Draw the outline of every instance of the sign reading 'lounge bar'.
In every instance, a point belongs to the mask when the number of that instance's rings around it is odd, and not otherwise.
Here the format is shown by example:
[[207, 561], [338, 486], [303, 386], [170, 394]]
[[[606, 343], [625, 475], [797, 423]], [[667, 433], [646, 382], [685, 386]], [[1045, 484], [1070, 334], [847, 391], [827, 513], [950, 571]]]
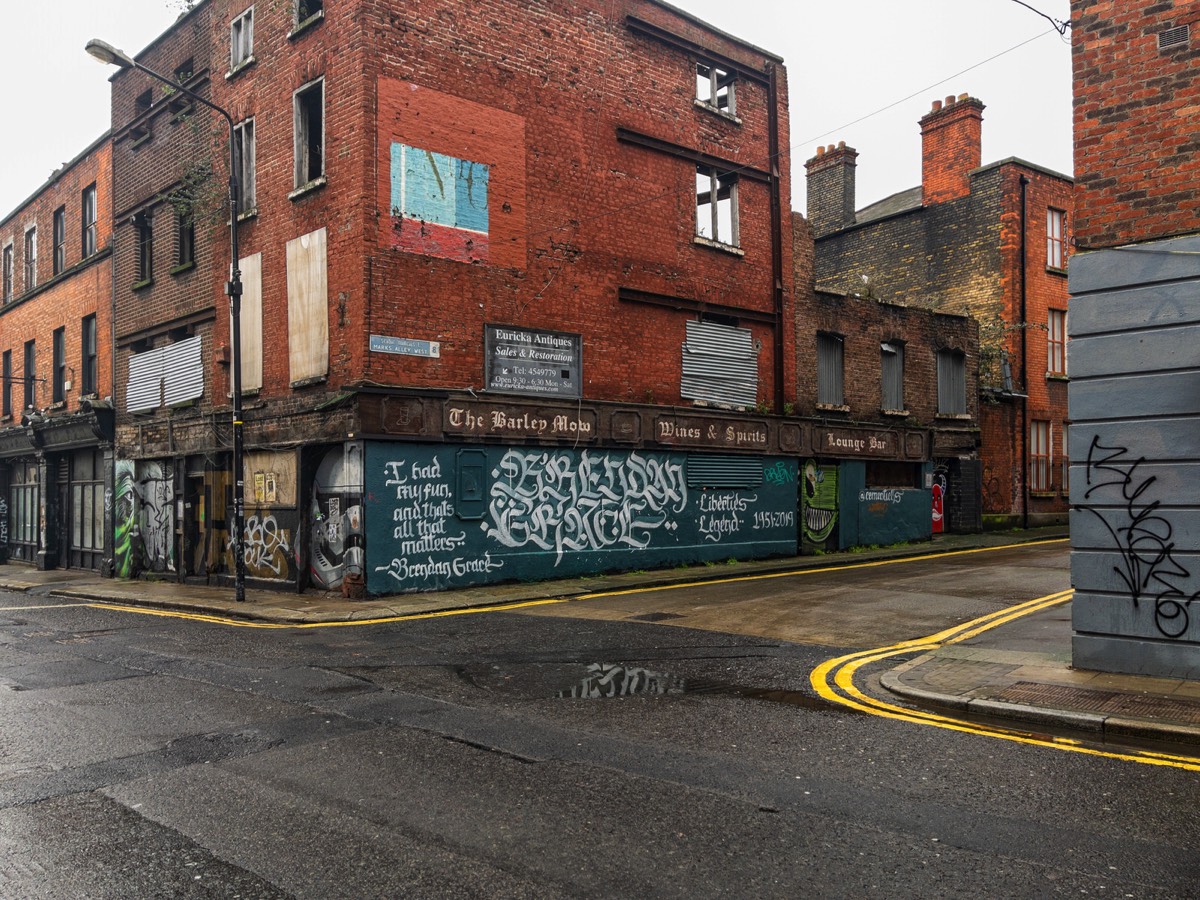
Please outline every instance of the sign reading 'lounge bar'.
[[898, 436], [893, 432], [852, 429], [826, 429], [817, 432], [817, 452], [823, 455], [834, 456], [860, 456], [890, 458], [900, 457]]

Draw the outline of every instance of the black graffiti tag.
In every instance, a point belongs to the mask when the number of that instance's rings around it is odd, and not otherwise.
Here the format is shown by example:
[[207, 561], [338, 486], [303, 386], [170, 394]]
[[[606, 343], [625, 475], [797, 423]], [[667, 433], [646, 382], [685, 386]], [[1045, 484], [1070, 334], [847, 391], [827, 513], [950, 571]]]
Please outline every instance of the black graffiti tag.
[[1146, 461], [1143, 457], [1130, 461], [1128, 448], [1104, 446], [1095, 435], [1088, 450], [1086, 472], [1088, 489], [1084, 496], [1088, 500], [1096, 492], [1119, 491], [1124, 519], [1116, 528], [1094, 508], [1083, 507], [1099, 519], [1113, 539], [1121, 558], [1121, 565], [1112, 567], [1128, 590], [1136, 608], [1143, 598], [1152, 597], [1155, 605], [1155, 625], [1164, 637], [1179, 638], [1189, 627], [1189, 608], [1200, 594], [1200, 589], [1187, 596], [1177, 582], [1190, 580], [1191, 573], [1174, 558], [1173, 530], [1170, 522], [1159, 513], [1161, 502], [1144, 498], [1158, 476], [1142, 477], [1139, 467]]

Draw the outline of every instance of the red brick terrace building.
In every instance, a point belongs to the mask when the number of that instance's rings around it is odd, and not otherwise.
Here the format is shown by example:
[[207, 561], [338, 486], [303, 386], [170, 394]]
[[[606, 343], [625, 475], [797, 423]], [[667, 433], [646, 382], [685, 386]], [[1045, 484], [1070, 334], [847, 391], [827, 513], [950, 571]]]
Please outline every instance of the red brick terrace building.
[[56, 172], [26, 202], [0, 220], [0, 245], [3, 263], [0, 302], [0, 561], [15, 560], [47, 568], [63, 567], [105, 570], [113, 558], [111, 519], [113, 440], [111, 341], [111, 145], [107, 133]]
[[[779, 149], [788, 131], [786, 75], [780, 59], [655, 0], [464, 4], [336, 0], [273, 4], [202, 1], [137, 57], [142, 64], [178, 78], [233, 114], [244, 194], [240, 230], [249, 571], [254, 580], [294, 587], [337, 587], [345, 574], [364, 576], [369, 592], [388, 592], [648, 564], [795, 551], [795, 471], [797, 428], [776, 415], [795, 400], [788, 158]], [[118, 533], [140, 537], [117, 562], [123, 573], [154, 569], [207, 580], [228, 578], [230, 327], [223, 291], [229, 249], [221, 206], [226, 164], [224, 123], [134, 70], [113, 77], [118, 337], [118, 487], [134, 501], [119, 512]]]
[[[857, 151], [844, 145], [821, 148], [808, 163], [808, 211], [816, 242], [816, 284], [839, 293], [861, 293], [883, 302], [926, 306], [944, 312], [969, 314], [980, 322], [980, 452], [983, 463], [983, 526], [997, 528], [1065, 521], [1068, 507], [1066, 346], [1068, 229], [1072, 204], [1072, 179], [1017, 158], [981, 165], [982, 102], [965, 94], [936, 102], [922, 120], [922, 184], [856, 211], [854, 183]], [[947, 426], [973, 410], [939, 405], [938, 418]]]

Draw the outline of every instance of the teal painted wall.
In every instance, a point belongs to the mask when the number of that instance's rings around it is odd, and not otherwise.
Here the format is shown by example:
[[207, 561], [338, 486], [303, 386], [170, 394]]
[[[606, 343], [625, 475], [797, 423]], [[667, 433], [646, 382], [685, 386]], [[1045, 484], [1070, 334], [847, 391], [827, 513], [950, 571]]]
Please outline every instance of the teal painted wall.
[[[839, 481], [839, 549], [868, 545], [885, 545], [930, 538], [932, 533], [932, 493], [929, 489], [872, 488], [866, 486], [866, 468], [863, 462], [843, 461], [840, 466]], [[932, 470], [927, 464], [922, 471], [922, 476]]]
[[[374, 594], [440, 589], [502, 581], [547, 579], [608, 571], [795, 554], [797, 545], [797, 473], [795, 460], [772, 458], [751, 461], [752, 478], [745, 475], [746, 458], [729, 458], [739, 464], [738, 487], [707, 487], [701, 482], [721, 479], [689, 472], [689, 454], [543, 448], [459, 447], [370, 441], [366, 449], [365, 496], [367, 592]], [[715, 457], [705, 454], [708, 472]]]

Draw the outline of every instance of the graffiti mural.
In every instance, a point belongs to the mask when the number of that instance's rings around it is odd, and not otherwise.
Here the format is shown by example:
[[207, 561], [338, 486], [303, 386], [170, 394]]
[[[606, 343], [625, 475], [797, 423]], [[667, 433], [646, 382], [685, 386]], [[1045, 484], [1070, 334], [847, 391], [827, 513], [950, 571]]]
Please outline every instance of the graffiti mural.
[[0, 496], [0, 560], [6, 555], [8, 542], [8, 517], [9, 513], [7, 499]]
[[286, 573], [288, 568], [289, 533], [280, 527], [274, 515], [252, 515], [246, 520], [244, 539], [244, 556], [247, 574], [253, 577], [270, 578], [278, 578]]
[[1160, 514], [1161, 500], [1148, 498], [1157, 476], [1145, 476], [1139, 470], [1146, 458], [1131, 459], [1128, 448], [1102, 445], [1095, 435], [1088, 449], [1086, 464], [1087, 490], [1083, 499], [1110, 503], [1118, 509], [1118, 518], [1114, 523], [1092, 507], [1081, 507], [1097, 518], [1111, 537], [1121, 564], [1113, 567], [1137, 609], [1143, 600], [1153, 601], [1155, 627], [1167, 638], [1179, 638], [1189, 629], [1191, 606], [1200, 596], [1200, 590], [1188, 594], [1182, 585], [1193, 576], [1175, 557], [1172, 524]]
[[116, 491], [114, 505], [114, 546], [115, 574], [122, 578], [134, 578], [142, 571], [166, 572], [174, 569], [174, 474], [171, 464], [160, 461], [148, 461], [137, 463], [131, 460], [117, 460], [115, 476]]
[[614, 457], [606, 454], [510, 450], [493, 473], [490, 507], [492, 521], [484, 530], [506, 547], [523, 547], [530, 543], [556, 554], [555, 565], [561, 562], [564, 552], [608, 549], [617, 545], [641, 549], [650, 544], [652, 532], [660, 528], [675, 529], [674, 517], [686, 507], [687, 491], [682, 465], [632, 453], [627, 457]]
[[459, 469], [460, 454], [448, 448], [371, 442], [366, 451], [367, 590], [372, 593], [433, 589], [498, 581], [571, 576], [609, 570], [795, 553], [796, 469], [793, 460], [765, 467], [775, 477], [744, 488], [705, 488], [689, 485], [686, 453], [482, 447], [470, 452], [472, 462]]
[[594, 663], [587, 667], [587, 676], [580, 682], [558, 692], [557, 698], [584, 699], [610, 698], [650, 694], [659, 695], [683, 692], [683, 683], [669, 674], [645, 669], [611, 664]]
[[945, 500], [948, 484], [946, 469], [939, 468], [933, 473], [932, 490], [932, 534], [944, 534], [945, 526]]
[[362, 444], [349, 444], [328, 449], [317, 468], [312, 488], [310, 506], [311, 530], [309, 568], [312, 583], [326, 590], [333, 590], [340, 587], [346, 574], [362, 575], [363, 571], [364, 538]]
[[838, 519], [838, 470], [836, 465], [821, 465], [810, 459], [804, 463], [803, 472], [803, 538], [814, 544], [823, 545], [833, 535]]

